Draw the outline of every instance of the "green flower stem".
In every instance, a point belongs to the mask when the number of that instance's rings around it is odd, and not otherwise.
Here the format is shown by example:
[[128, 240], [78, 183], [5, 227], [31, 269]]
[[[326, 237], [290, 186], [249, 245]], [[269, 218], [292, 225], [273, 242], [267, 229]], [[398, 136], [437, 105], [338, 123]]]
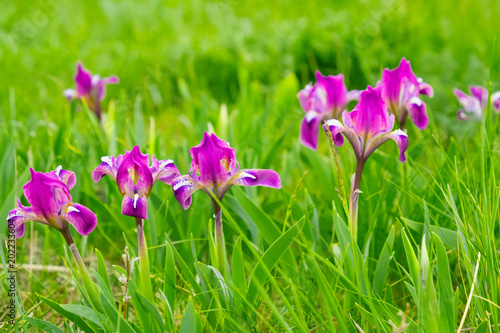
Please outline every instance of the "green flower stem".
[[359, 191], [362, 174], [365, 162], [362, 158], [357, 161], [356, 171], [354, 177], [354, 181], [351, 185], [350, 199], [349, 214], [349, 228], [353, 237], [356, 242], [357, 240], [358, 218], [358, 211]]
[[85, 289], [87, 293], [89, 301], [93, 303], [97, 308], [100, 308], [100, 302], [99, 295], [94, 283], [91, 279], [86, 267], [69, 231], [69, 228], [61, 230], [61, 234], [62, 233], [69, 246], [69, 248], [77, 265], [79, 274], [82, 281]]
[[141, 287], [143, 295], [149, 300], [153, 303], [153, 295], [151, 282], [150, 275], [149, 265], [148, 252], [147, 245], [144, 233], [144, 225], [142, 219], [136, 217], [136, 221], [138, 241], [139, 265], [141, 280]]
[[215, 212], [215, 243], [217, 259], [217, 268], [225, 280], [226, 278], [226, 256], [225, 241], [223, 232], [222, 219], [222, 209], [218, 206], [213, 209], [219, 208]]

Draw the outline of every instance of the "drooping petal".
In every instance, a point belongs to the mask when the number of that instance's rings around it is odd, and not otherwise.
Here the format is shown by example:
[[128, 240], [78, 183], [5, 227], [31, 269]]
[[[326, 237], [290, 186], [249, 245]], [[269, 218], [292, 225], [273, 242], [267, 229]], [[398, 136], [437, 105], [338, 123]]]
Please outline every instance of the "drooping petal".
[[491, 97], [491, 102], [495, 111], [496, 112], [500, 112], [500, 91], [496, 91], [498, 92], [493, 93]]
[[416, 126], [421, 130], [425, 130], [429, 123], [429, 119], [426, 110], [426, 104], [421, 100], [417, 97], [415, 97], [410, 100], [410, 102], [406, 105], [411, 119]]
[[462, 109], [459, 109], [457, 112], [457, 118], [462, 121], [466, 120], [470, 118]]
[[141, 180], [141, 185], [144, 187], [138, 190], [144, 190], [149, 196], [149, 193], [153, 184], [153, 177], [150, 169], [149, 168], [149, 159], [148, 154], [142, 154], [138, 146], [134, 146], [133, 150], [126, 153], [123, 158], [116, 174], [116, 180], [119, 188], [122, 193], [126, 193], [127, 189], [126, 188], [127, 182], [130, 177], [135, 185]]
[[163, 182], [168, 185], [170, 185], [173, 179], [181, 175], [180, 174], [177, 168], [172, 160], [164, 160], [158, 161], [154, 155], [152, 158], [152, 165], [150, 168], [153, 178], [153, 182], [159, 180]]
[[418, 78], [419, 86], [419, 94], [426, 95], [432, 98], [433, 96], [433, 90], [432, 86], [427, 83], [423, 82], [424, 81], [420, 78]]
[[470, 86], [469, 88], [472, 96], [478, 101], [481, 109], [485, 109], [488, 98], [488, 90], [485, 88], [478, 86]]
[[30, 204], [34, 214], [38, 216], [43, 216], [47, 221], [56, 220], [62, 205], [72, 200], [67, 187], [63, 182], [39, 172], [35, 172], [31, 167], [31, 179], [23, 188], [24, 195]]
[[106, 91], [106, 85], [109, 84], [118, 84], [119, 82], [119, 78], [116, 76], [111, 76], [111, 77], [100, 79], [97, 84], [98, 92], [98, 99], [100, 100], [104, 99]]
[[72, 225], [74, 226], [78, 233], [84, 236], [88, 235], [93, 231], [97, 224], [97, 218], [95, 214], [89, 209], [81, 204], [76, 203], [68, 206], [66, 213], [60, 215]]
[[[330, 132], [334, 141], [335, 145], [339, 147], [343, 145], [344, 141], [342, 134], [344, 134], [351, 144], [357, 157], [361, 157], [362, 151], [362, 141], [357, 135], [354, 130], [343, 125], [337, 119], [331, 119], [327, 120], [323, 127], [326, 133]], [[343, 118], [349, 117], [348, 111], [344, 111]]]
[[147, 220], [147, 197], [143, 195], [143, 196], [136, 194], [132, 197], [126, 194], [123, 198], [122, 205], [122, 213], [123, 215], [135, 217]]
[[465, 119], [464, 115], [471, 115], [471, 114], [475, 117], [480, 119], [482, 114], [482, 110], [481, 103], [477, 98], [468, 95], [462, 91], [458, 89], [454, 89], [453, 91], [459, 102], [463, 106], [463, 110], [461, 110], [462, 118], [459, 114], [459, 119]]
[[297, 97], [299, 100], [300, 104], [306, 113], [309, 109], [309, 96], [313, 87], [311, 83], [308, 83], [305, 88], [298, 92]]
[[77, 72], [74, 78], [76, 85], [76, 89], [77, 93], [81, 96], [84, 96], [89, 95], [92, 87], [92, 77], [91, 73], [84, 68], [81, 63], [77, 63]]
[[301, 143], [310, 149], [317, 150], [319, 131], [319, 127], [322, 119], [321, 115], [314, 111], [310, 111], [306, 113], [306, 114], [302, 122], [300, 131], [300, 135]]
[[205, 132], [202, 140], [199, 145], [193, 147], [190, 151], [192, 159], [190, 173], [193, 177], [199, 171], [199, 182], [207, 187], [215, 187], [216, 185], [225, 183], [228, 177], [229, 173], [235, 171], [237, 162], [234, 153], [234, 149], [230, 147], [228, 143], [220, 139], [214, 134], [209, 134]]
[[391, 139], [397, 143], [400, 154], [399, 159], [401, 162], [405, 162], [406, 158], [405, 153], [408, 147], [409, 141], [408, 143], [408, 138], [406, 133], [399, 129], [398, 130], [392, 131], [373, 138], [367, 141], [364, 156], [365, 161], [373, 152], [373, 151], [379, 147], [384, 143]]
[[64, 170], [60, 164], [57, 168], [49, 173], [45, 174], [49, 176], [54, 176], [56, 180], [57, 179], [63, 182], [68, 187], [68, 191], [72, 189], [76, 183], [76, 177], [74, 172], [69, 170]]
[[172, 186], [175, 197], [185, 210], [191, 205], [192, 200], [191, 196], [194, 191], [204, 188], [202, 185], [194, 181], [190, 175], [183, 175], [176, 178], [172, 181]]
[[117, 171], [121, 163], [123, 155], [119, 155], [116, 159], [114, 156], [107, 156], [101, 157], [102, 164], [95, 168], [92, 173], [92, 177], [95, 182], [98, 182], [103, 176], [107, 175], [115, 180]]
[[274, 170], [266, 169], [242, 169], [237, 172], [229, 181], [228, 183], [233, 185], [250, 186], [261, 186], [270, 187], [278, 189], [282, 188], [281, 187], [281, 181], [279, 176]]
[[9, 227], [10, 229], [12, 224], [15, 231], [14, 233], [16, 238], [21, 238], [24, 234], [25, 229], [24, 224], [29, 221], [34, 221], [43, 223], [47, 224], [43, 216], [37, 216], [33, 211], [31, 207], [26, 207], [21, 204], [18, 198], [17, 203], [17, 208], [11, 210], [8, 214], [7, 219]]

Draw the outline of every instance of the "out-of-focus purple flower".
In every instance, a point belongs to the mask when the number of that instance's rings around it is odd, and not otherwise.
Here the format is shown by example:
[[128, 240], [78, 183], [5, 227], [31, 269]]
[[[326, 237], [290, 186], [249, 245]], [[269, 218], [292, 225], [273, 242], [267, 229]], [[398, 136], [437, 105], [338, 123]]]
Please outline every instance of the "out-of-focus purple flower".
[[415, 125], [420, 129], [425, 130], [428, 125], [429, 121], [426, 109], [426, 105], [419, 97], [419, 95], [427, 95], [433, 98], [433, 91], [432, 87], [421, 79], [416, 77], [411, 68], [410, 62], [403, 57], [398, 67], [392, 70], [384, 69], [382, 75], [382, 80], [379, 84], [382, 88], [382, 96], [390, 112], [395, 115], [396, 119], [399, 123], [401, 128], [403, 129], [409, 116]]
[[324, 76], [318, 71], [316, 71], [317, 82], [314, 86], [310, 83], [303, 89], [299, 92], [297, 96], [303, 109], [306, 113], [301, 125], [300, 137], [302, 144], [312, 149], [317, 149], [319, 131], [319, 127], [322, 121], [334, 118], [338, 118], [345, 107], [351, 100], [358, 100], [360, 91], [356, 90], [348, 91], [344, 83], [344, 76], [340, 74], [336, 76]]
[[173, 179], [180, 175], [178, 170], [172, 160], [164, 160], [158, 161], [154, 155], [152, 158], [152, 165], [149, 167], [149, 155], [141, 153], [139, 146], [134, 146], [132, 151], [128, 151], [123, 155], [117, 157], [111, 156], [106, 156], [101, 158], [102, 162], [92, 173], [93, 181], [98, 182], [105, 174], [116, 180], [119, 189], [123, 196], [122, 207], [122, 214], [143, 219], [147, 219], [147, 199], [155, 182], [159, 180], [169, 185], [171, 184]]
[[408, 145], [408, 139], [406, 133], [401, 130], [392, 131], [394, 124], [395, 116], [388, 113], [386, 104], [382, 98], [381, 93], [381, 87], [373, 88], [368, 86], [367, 90], [362, 92], [358, 105], [350, 112], [344, 111], [342, 115], [343, 124], [339, 121], [335, 119], [328, 120], [323, 126], [326, 133], [330, 132], [334, 142], [339, 147], [343, 145], [344, 141], [343, 135], [348, 139], [354, 150], [358, 163], [364, 163], [373, 151], [388, 140], [393, 139], [398, 145], [400, 153], [399, 161], [403, 162], [406, 160], [405, 155]]
[[498, 92], [493, 93], [491, 97], [491, 102], [493, 106], [493, 108], [497, 113], [500, 112], [500, 91], [496, 91]]
[[[457, 115], [459, 120], [466, 120], [471, 118], [481, 120], [482, 114], [486, 112], [489, 94], [487, 89], [479, 86], [470, 86], [469, 88], [471, 95], [467, 95], [466, 93], [459, 89], [454, 89], [453, 91], [459, 102], [462, 106], [462, 109], [459, 109]], [[495, 93], [491, 97], [491, 102], [496, 113], [500, 111], [500, 91]]]
[[8, 222], [14, 224], [16, 238], [20, 238], [24, 235], [25, 227], [25, 222], [34, 221], [48, 225], [57, 229], [65, 234], [68, 228], [68, 223], [74, 226], [78, 233], [85, 236], [92, 232], [97, 223], [96, 215], [89, 209], [82, 205], [77, 203], [73, 203], [72, 198], [69, 192], [76, 182], [76, 176], [72, 171], [64, 170], [60, 166], [54, 171], [46, 173], [36, 172], [30, 168], [31, 175], [31, 179], [23, 188], [24, 195], [31, 206], [27, 207], [23, 206], [18, 198], [17, 207], [10, 211], [7, 218]]
[[100, 78], [100, 76], [96, 74], [92, 75], [91, 72], [85, 69], [79, 61], [77, 64], [77, 71], [74, 80], [76, 85], [76, 89], [66, 89], [63, 94], [68, 100], [84, 98], [86, 101], [90, 109], [97, 115], [100, 120], [101, 116], [101, 110], [100, 101], [104, 99], [106, 91], [106, 84], [116, 84], [120, 82], [117, 76], [113, 76], [105, 78]]
[[176, 198], [185, 210], [189, 207], [192, 201], [191, 194], [197, 190], [201, 190], [207, 193], [212, 193], [222, 200], [223, 196], [233, 185], [252, 186], [265, 186], [279, 189], [281, 185], [280, 177], [275, 171], [262, 169], [239, 169], [234, 150], [229, 144], [219, 138], [214, 134], [209, 134], [205, 132], [202, 140], [199, 145], [191, 148], [190, 153], [192, 158], [191, 167], [188, 175], [183, 175], [174, 179], [172, 183], [172, 187]]

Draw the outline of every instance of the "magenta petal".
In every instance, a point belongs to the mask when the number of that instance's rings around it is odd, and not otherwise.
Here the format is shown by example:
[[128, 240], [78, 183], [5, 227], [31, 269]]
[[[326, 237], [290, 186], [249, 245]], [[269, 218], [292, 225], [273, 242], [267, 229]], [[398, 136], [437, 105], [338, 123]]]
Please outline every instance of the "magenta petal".
[[[348, 92], [346, 87], [344, 83], [344, 78], [343, 73], [335, 76], [330, 75], [325, 77], [318, 71], [316, 70], [317, 86], [322, 86], [326, 93], [326, 110], [341, 110], [345, 107], [346, 103], [346, 96]], [[315, 110], [318, 111], [323, 111], [321, 110]]]
[[228, 177], [229, 173], [235, 170], [237, 161], [234, 153], [234, 149], [230, 147], [228, 143], [220, 139], [214, 134], [209, 134], [205, 132], [202, 140], [199, 145], [193, 147], [190, 151], [192, 159], [190, 172], [193, 176], [197, 172], [199, 172], [199, 180], [202, 185], [209, 187], [215, 187], [216, 185], [225, 183]]
[[135, 217], [147, 220], [147, 198], [144, 196], [140, 196], [137, 194], [133, 197], [126, 195], [123, 197], [122, 206], [122, 213], [123, 215]]
[[76, 85], [76, 89], [77, 93], [81, 96], [84, 96], [89, 95], [92, 87], [92, 77], [91, 73], [84, 68], [81, 63], [77, 63], [77, 72], [74, 78]]
[[416, 97], [413, 97], [407, 105], [409, 115], [415, 125], [421, 130], [425, 130], [429, 123], [429, 119], [426, 110], [426, 105], [423, 101]]
[[78, 233], [84, 236], [88, 235], [93, 231], [97, 224], [97, 219], [95, 214], [89, 209], [81, 204], [75, 203], [75, 204], [68, 206], [66, 214], [62, 214], [62, 217], [67, 220], [70, 224], [74, 226]]
[[281, 187], [281, 181], [279, 176], [274, 170], [266, 169], [244, 169], [237, 172], [233, 177], [229, 183], [234, 185], [251, 186], [261, 186], [270, 187], [278, 189], [282, 188]]
[[419, 85], [419, 94], [426, 95], [430, 97], [433, 97], [433, 87], [428, 84], [424, 82], [420, 82]]
[[313, 87], [311, 83], [308, 83], [305, 88], [299, 91], [298, 95], [297, 93], [297, 98], [298, 98], [302, 108], [307, 112], [308, 110], [309, 112], [309, 99], [310, 93]]
[[119, 155], [116, 159], [114, 156], [105, 156], [101, 158], [103, 163], [94, 169], [92, 173], [92, 177], [95, 182], [98, 182], [103, 176], [107, 175], [116, 180], [116, 174], [123, 158], [123, 155]]
[[409, 141], [408, 143], [408, 138], [406, 133], [399, 129], [376, 137], [375, 137], [367, 142], [364, 155], [365, 160], [375, 150], [379, 147], [384, 143], [391, 139], [397, 143], [400, 154], [399, 159], [401, 162], [405, 162], [406, 158], [405, 153], [408, 147]]
[[25, 224], [23, 223], [21, 224], [20, 224], [15, 228], [14, 233], [15, 237], [18, 239], [23, 237], [25, 232]]
[[46, 175], [54, 177], [59, 180], [63, 182], [68, 188], [68, 191], [72, 189], [76, 183], [76, 176], [74, 172], [69, 170], [66, 170], [62, 169], [62, 166], [57, 166], [56, 170], [49, 172], [51, 173], [46, 173]]
[[8, 214], [7, 221], [8, 219], [9, 229], [13, 223], [13, 225], [15, 232], [15, 238], [21, 238], [24, 234], [25, 227], [24, 226], [26, 222], [31, 221], [36, 221], [46, 223], [43, 219], [43, 217], [39, 217], [35, 215], [30, 207], [26, 207], [22, 205], [18, 198], [17, 203], [18, 208], [12, 209]]
[[[138, 146], [134, 146], [133, 150], [126, 153], [123, 158], [116, 174], [116, 180], [119, 188], [122, 194], [127, 192], [127, 186], [129, 178], [136, 184], [139, 184], [139, 179], [142, 186], [139, 190], [149, 193], [153, 184], [153, 177], [150, 169], [149, 168], [149, 159], [148, 154], [142, 154]], [[128, 191], [133, 190], [129, 188]]]
[[24, 195], [30, 204], [34, 214], [38, 216], [43, 215], [47, 221], [57, 218], [60, 208], [60, 204], [68, 202], [71, 202], [71, 196], [66, 185], [59, 180], [39, 172], [36, 172], [32, 169], [30, 169], [31, 175], [31, 179], [23, 188]]
[[340, 134], [346, 130], [350, 130], [351, 129], [346, 129], [338, 120], [334, 119], [331, 120], [328, 120], [323, 126], [324, 129], [326, 133], [330, 132], [332, 136], [332, 138], [334, 142], [337, 147], [341, 147], [342, 146], [344, 142], [344, 138], [342, 134]]
[[[396, 105], [401, 101], [403, 104], [408, 102], [413, 97], [419, 96], [419, 85], [418, 80], [411, 68], [410, 62], [403, 57], [398, 67], [392, 70], [384, 69], [382, 75], [382, 95], [387, 104], [392, 105]], [[405, 98], [399, 98], [403, 96]]]
[[488, 98], [488, 90], [482, 87], [478, 86], [470, 86], [469, 88], [472, 96], [479, 102], [481, 109], [485, 109]]
[[321, 118], [322, 118], [319, 114], [314, 111], [309, 111], [304, 118], [301, 125], [300, 134], [300, 138], [303, 145], [311, 149], [315, 150], [317, 149], [319, 132], [319, 127], [321, 122]]
[[172, 160], [164, 160], [158, 161], [154, 155], [152, 158], [152, 165], [150, 168], [155, 183], [158, 179], [168, 185], [170, 185], [173, 179], [181, 175]]
[[386, 104], [382, 98], [381, 93], [382, 88], [378, 87], [374, 89], [369, 85], [366, 90], [362, 92], [359, 102], [355, 109], [352, 113], [355, 114], [355, 118], [353, 122], [353, 128], [358, 136], [362, 138], [373, 136], [382, 132], [386, 132], [392, 129], [392, 126]]
[[491, 97], [491, 102], [493, 105], [493, 109], [494, 107], [495, 112], [499, 112], [500, 110], [500, 91], [496, 91], [498, 92], [493, 93]]
[[185, 210], [190, 207], [192, 201], [191, 194], [197, 190], [203, 188], [203, 186], [193, 180], [191, 176], [187, 175], [183, 175], [176, 178], [172, 181], [172, 186], [175, 197]]

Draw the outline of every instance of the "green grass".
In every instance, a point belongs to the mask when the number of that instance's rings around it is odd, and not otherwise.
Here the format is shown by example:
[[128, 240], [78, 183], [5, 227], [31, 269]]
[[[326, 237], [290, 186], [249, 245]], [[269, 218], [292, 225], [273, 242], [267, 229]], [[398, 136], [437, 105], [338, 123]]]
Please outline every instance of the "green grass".
[[[468, 84], [484, 85], [492, 91], [500, 90], [498, 26], [499, 1], [423, 2], [372, 1], [327, 3], [318, 1], [277, 2], [228, 0], [223, 2], [91, 1], [54, 0], [47, 2], [8, 1], [0, 9], [0, 198], [0, 216], [5, 216], [22, 194], [22, 186], [29, 180], [29, 167], [46, 172], [60, 165], [75, 172], [78, 179], [72, 194], [74, 200], [91, 208], [98, 215], [98, 226], [88, 238], [72, 233], [99, 290], [102, 309], [94, 310], [84, 302], [72, 258], [59, 232], [37, 223], [27, 223], [25, 236], [17, 242], [18, 329], [23, 331], [146, 332], [160, 331], [317, 332], [392, 332], [406, 322], [408, 332], [452, 332], [460, 328], [480, 332], [500, 332], [500, 240], [499, 236], [500, 116], [490, 111], [483, 122], [458, 122], [453, 87], [467, 89]], [[358, 242], [353, 243], [346, 225], [347, 218], [337, 193], [337, 174], [325, 134], [321, 133], [319, 151], [308, 150], [297, 140], [303, 113], [295, 96], [319, 68], [324, 74], [344, 73], [350, 90], [375, 85], [385, 67], [395, 68], [403, 56], [410, 60], [415, 73], [434, 87], [435, 98], [425, 98], [432, 122], [423, 133], [408, 123], [409, 147], [406, 164], [398, 163], [396, 144], [385, 144], [367, 161], [361, 185]], [[123, 303], [119, 274], [124, 270], [122, 255], [127, 244], [132, 257], [138, 254], [134, 219], [120, 215], [121, 194], [109, 178], [95, 184], [90, 175], [103, 155], [120, 154], [136, 145], [162, 159], [173, 159], [183, 175], [190, 168], [189, 148], [197, 144], [209, 128], [235, 148], [240, 167], [271, 168], [280, 173], [283, 189], [233, 187], [224, 199], [223, 223], [232, 279], [223, 282], [212, 266], [214, 261], [212, 207], [208, 196], [195, 192], [191, 209], [184, 211], [167, 185], [156, 183], [149, 201], [149, 217], [145, 228], [152, 280], [156, 296], [152, 304], [140, 294], [138, 268], [131, 279], [128, 319], [122, 321]], [[100, 76], [119, 75], [121, 84], [108, 86], [103, 108], [107, 117], [101, 127], [90, 113], [68, 104], [61, 92], [71, 86], [77, 59]], [[356, 162], [347, 144], [339, 149], [343, 182], [348, 187]], [[8, 286], [2, 269], [0, 291], [1, 305], [6, 307]], [[26, 264], [52, 265], [63, 269], [27, 270]], [[0, 230], [4, 241], [8, 231], [6, 219], [0, 218]]]

